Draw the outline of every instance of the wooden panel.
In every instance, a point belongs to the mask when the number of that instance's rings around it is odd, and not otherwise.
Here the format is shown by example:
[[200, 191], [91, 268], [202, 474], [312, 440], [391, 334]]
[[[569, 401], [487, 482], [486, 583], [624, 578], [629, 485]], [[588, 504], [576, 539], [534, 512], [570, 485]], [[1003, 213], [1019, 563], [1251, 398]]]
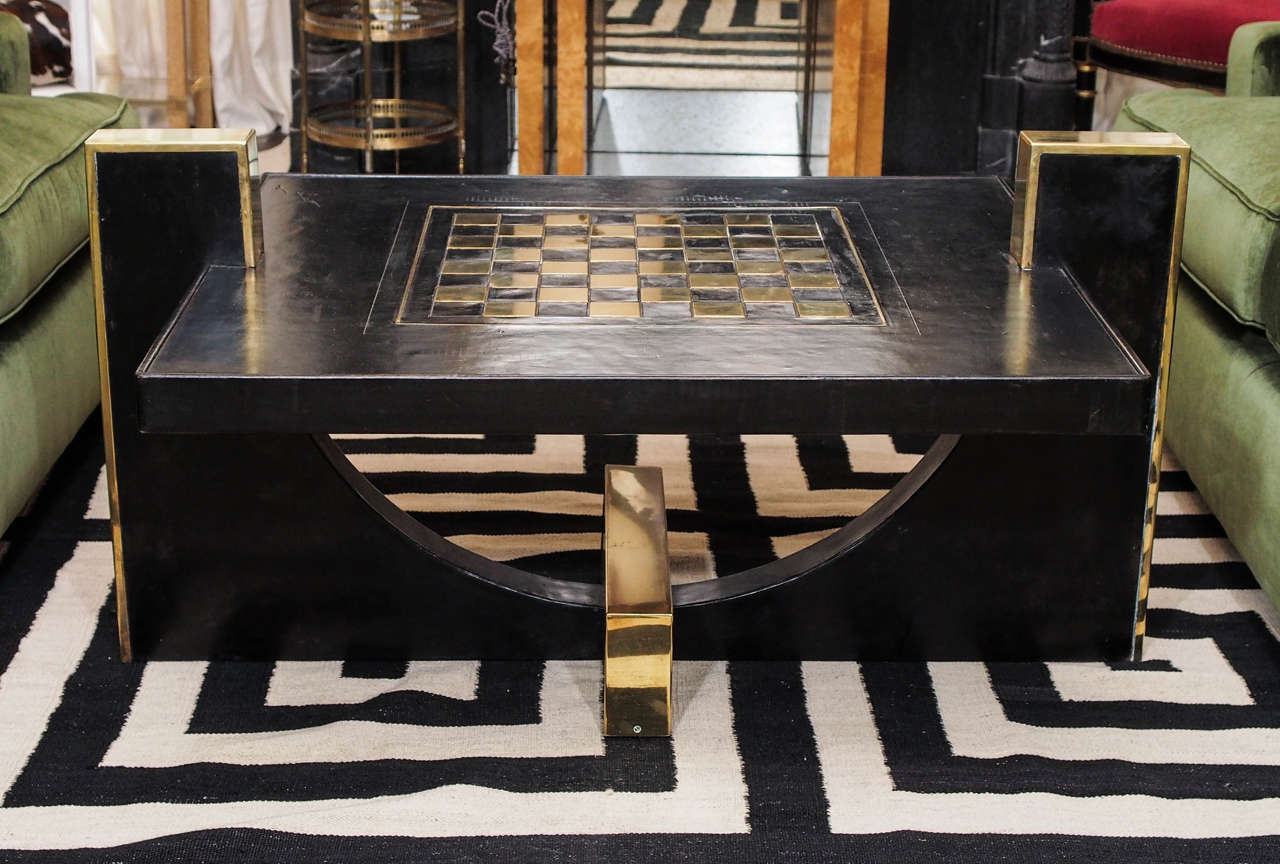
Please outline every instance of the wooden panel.
[[877, 176], [881, 174], [883, 141], [889, 13], [889, 0], [863, 0], [864, 12], [862, 32], [858, 106], [859, 112], [856, 158], [856, 173], [861, 176]]
[[201, 128], [209, 128], [215, 126], [213, 101], [209, 9], [209, 0], [190, 0], [189, 20], [190, 24], [190, 44], [191, 66], [190, 91], [194, 107], [194, 126]]
[[518, 111], [518, 166], [520, 174], [542, 174], [545, 169], [544, 137], [545, 133], [545, 69], [543, 57], [544, 35], [544, 19], [543, 0], [516, 0], [517, 107]]
[[856, 170], [857, 142], [861, 92], [858, 83], [860, 78], [862, 54], [863, 0], [835, 0], [836, 6], [833, 44], [832, 97], [829, 170], [830, 176], [845, 176], [854, 174]]
[[167, 101], [167, 123], [172, 128], [187, 128], [190, 124], [187, 107], [186, 20], [184, 0], [165, 0]]
[[585, 144], [587, 52], [588, 42], [586, 0], [557, 0], [556, 128], [557, 174], [585, 174]]
[[887, 53], [889, 0], [836, 0], [833, 49], [832, 106], [829, 172], [831, 176], [880, 174], [884, 114], [885, 74]]

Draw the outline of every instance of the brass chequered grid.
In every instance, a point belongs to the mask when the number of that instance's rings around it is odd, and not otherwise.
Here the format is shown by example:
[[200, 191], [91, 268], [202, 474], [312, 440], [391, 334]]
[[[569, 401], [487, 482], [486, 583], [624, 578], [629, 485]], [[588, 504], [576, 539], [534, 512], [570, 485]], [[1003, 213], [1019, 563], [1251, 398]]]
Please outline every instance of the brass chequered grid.
[[454, 213], [429, 317], [439, 320], [465, 320], [477, 318], [629, 318], [747, 320], [838, 320], [852, 317], [816, 216], [804, 211], [772, 212], [744, 211], [631, 212], [627, 211], [533, 212], [464, 212]]

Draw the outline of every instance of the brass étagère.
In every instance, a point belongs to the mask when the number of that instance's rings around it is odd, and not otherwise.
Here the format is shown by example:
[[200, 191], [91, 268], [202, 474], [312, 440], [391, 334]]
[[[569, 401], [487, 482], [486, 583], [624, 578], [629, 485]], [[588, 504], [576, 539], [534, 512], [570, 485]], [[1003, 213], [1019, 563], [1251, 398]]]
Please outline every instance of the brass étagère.
[[[299, 0], [298, 31], [300, 60], [301, 165], [302, 173], [309, 171], [309, 146], [312, 141], [334, 147], [364, 151], [364, 172], [372, 174], [375, 150], [395, 153], [395, 169], [399, 173], [401, 151], [456, 139], [458, 172], [465, 172], [465, 33], [463, 0], [453, 5], [437, 0]], [[362, 44], [362, 98], [309, 106], [307, 45], [309, 36]], [[438, 37], [456, 34], [456, 107], [402, 96], [403, 44]], [[373, 44], [389, 43], [393, 46], [392, 95], [376, 97], [373, 92]]]

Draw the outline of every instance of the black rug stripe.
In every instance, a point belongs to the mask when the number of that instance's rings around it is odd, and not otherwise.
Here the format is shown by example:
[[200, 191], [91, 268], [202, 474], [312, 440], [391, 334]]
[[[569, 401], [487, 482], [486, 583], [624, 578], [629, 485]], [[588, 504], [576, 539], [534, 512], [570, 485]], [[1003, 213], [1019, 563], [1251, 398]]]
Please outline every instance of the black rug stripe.
[[1117, 701], [1064, 701], [1058, 696], [1044, 663], [988, 664], [993, 687], [1008, 718], [1022, 724], [1050, 728], [1117, 728], [1141, 730], [1190, 729], [1280, 728], [1280, 644], [1272, 638], [1264, 623], [1250, 612], [1216, 616], [1197, 616], [1152, 609], [1148, 620], [1152, 635], [1174, 638], [1212, 638], [1234, 671], [1245, 681], [1255, 705], [1187, 704], [1133, 700]]
[[796, 436], [796, 448], [809, 490], [851, 489], [872, 489], [889, 490], [906, 475], [902, 472], [872, 472], [856, 470], [844, 439], [834, 436]]
[[[138, 687], [145, 664], [123, 664], [111, 661], [115, 638], [113, 603], [106, 603], [85, 660], [74, 673], [42, 739], [4, 801], [4, 806], [117, 805], [155, 801], [206, 803], [226, 801], [331, 799], [339, 789], [342, 797], [374, 797], [458, 784], [473, 784], [516, 792], [577, 791], [613, 789], [617, 791], [663, 791], [675, 784], [674, 754], [668, 739], [643, 749], [606, 745], [604, 757], [466, 758], [428, 762], [393, 759], [335, 763], [315, 762], [249, 766], [220, 763], [206, 763], [158, 768], [102, 767], [103, 756], [120, 731]], [[211, 672], [241, 664], [211, 664]], [[343, 706], [354, 713], [362, 706]]]
[[1113, 759], [1056, 760], [1037, 756], [1017, 755], [988, 759], [952, 755], [951, 745], [945, 734], [926, 664], [870, 663], [861, 668], [894, 784], [898, 790], [926, 793], [1014, 793], [1041, 792], [1077, 797], [1117, 795], [1150, 795], [1162, 797], [1249, 800], [1280, 795], [1280, 772], [1270, 765], [1143, 764]]
[[84, 424], [53, 468], [29, 513], [11, 525], [4, 535], [5, 551], [0, 563], [0, 675], [7, 668], [56, 578], [58, 571], [71, 557], [80, 541], [110, 539], [109, 522], [104, 537], [100, 521], [83, 519], [103, 463], [100, 414], [95, 411]]
[[704, 24], [710, 5], [710, 0], [686, 0], [685, 4], [675, 28], [675, 34], [683, 38], [696, 38]]
[[400, 691], [383, 694], [362, 703], [295, 706], [268, 706], [265, 701], [274, 664], [256, 662], [210, 663], [188, 730], [193, 734], [279, 732], [315, 727], [334, 722], [353, 720], [434, 727], [480, 725], [535, 725], [539, 720], [539, 706], [544, 664], [533, 662], [487, 662], [480, 665], [476, 698], [460, 700], [421, 691]]
[[1226, 537], [1225, 530], [1217, 518], [1210, 514], [1178, 515], [1166, 515], [1157, 515], [1155, 523], [1155, 537], [1160, 538], [1211, 538]]
[[749, 819], [752, 832], [823, 832], [829, 830], [827, 807], [813, 730], [807, 713], [803, 678], [800, 663], [732, 662], [729, 668], [735, 735], [742, 758], [744, 777], [748, 790]]
[[1163, 470], [1161, 474], [1159, 489], [1162, 492], [1194, 492], [1198, 491], [1190, 477], [1185, 471]]
[[757, 0], [736, 0], [730, 19], [730, 27], [745, 27], [754, 25], [758, 9]]
[[101, 864], [106, 861], [128, 864], [167, 864], [174, 861], [280, 862], [294, 860], [317, 864], [375, 861], [387, 864], [529, 862], [536, 861], [591, 862], [668, 861], [677, 864], [720, 862], [743, 864], [807, 861], [841, 864], [849, 862], [982, 862], [986, 864], [1061, 864], [1065, 862], [1124, 862], [1128, 864], [1242, 864], [1280, 861], [1280, 837], [1194, 840], [1139, 837], [1075, 837], [1032, 835], [969, 835], [898, 832], [863, 835], [807, 834], [783, 831], [744, 835], [676, 835], [664, 834], [577, 836], [500, 836], [432, 838], [313, 836], [255, 829], [231, 828], [178, 835], [110, 848], [10, 853], [6, 860], [24, 864]]
[[715, 436], [698, 435], [689, 437], [689, 448], [692, 478], [699, 510], [717, 515], [708, 532], [708, 543], [718, 574], [734, 573], [775, 559], [767, 530], [756, 529], [745, 534], [721, 529], [725, 522], [749, 520], [758, 526], [757, 508], [747, 472], [744, 446], [739, 438], [719, 438]]
[[341, 451], [347, 454], [378, 454], [389, 453], [470, 455], [475, 454], [493, 455], [498, 454], [531, 455], [535, 450], [535, 435], [485, 435], [483, 439], [417, 437], [344, 439], [337, 436], [333, 439]]
[[385, 472], [365, 472], [365, 476], [384, 494], [420, 493], [429, 494], [472, 493], [485, 494], [570, 491], [603, 494], [603, 474], [602, 467], [579, 473], [538, 473], [514, 471], [482, 472], [405, 471]]
[[639, 0], [631, 16], [625, 17], [615, 17], [606, 12], [606, 23], [622, 23], [651, 26], [658, 10], [666, 0]]
[[1151, 587], [1162, 587], [1192, 589], [1258, 589], [1258, 583], [1246, 564], [1242, 562], [1216, 562], [1212, 563], [1152, 564]]

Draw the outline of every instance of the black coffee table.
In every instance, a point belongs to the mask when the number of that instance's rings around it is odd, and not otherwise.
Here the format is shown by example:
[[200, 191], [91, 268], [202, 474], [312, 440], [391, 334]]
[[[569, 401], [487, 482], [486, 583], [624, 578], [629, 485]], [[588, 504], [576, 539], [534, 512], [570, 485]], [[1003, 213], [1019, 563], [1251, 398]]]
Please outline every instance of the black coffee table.
[[[143, 139], [117, 133], [90, 141], [116, 523], [123, 652], [146, 657], [601, 657], [603, 589], [515, 570], [454, 547], [394, 507], [337, 452], [328, 433], [928, 433], [938, 438], [918, 467], [866, 514], [818, 545], [761, 568], [673, 589], [677, 658], [1123, 658], [1140, 651], [1159, 444], [1158, 424], [1187, 150], [1171, 138], [1027, 139], [1023, 196], [994, 178], [750, 179], [610, 178], [374, 178], [271, 175], [252, 186], [252, 148], [245, 139]], [[254, 241], [259, 193], [264, 254]]]

